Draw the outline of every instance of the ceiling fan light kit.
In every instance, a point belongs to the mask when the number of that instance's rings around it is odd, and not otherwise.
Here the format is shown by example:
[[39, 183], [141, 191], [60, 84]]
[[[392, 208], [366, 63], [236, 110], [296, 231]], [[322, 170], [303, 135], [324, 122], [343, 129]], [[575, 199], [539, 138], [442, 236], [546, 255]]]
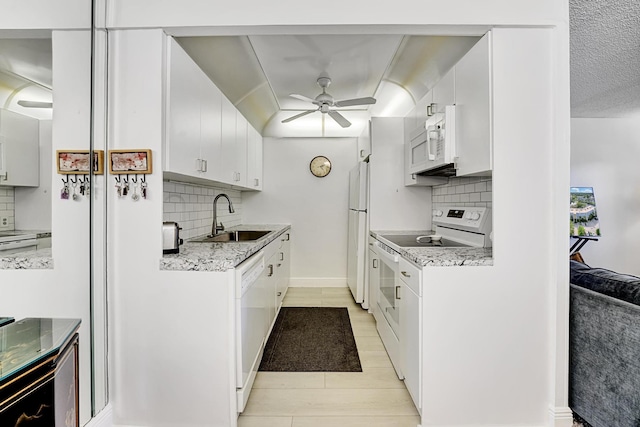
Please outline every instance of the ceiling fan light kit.
[[290, 94], [291, 97], [307, 102], [311, 103], [319, 107], [314, 110], [308, 110], [283, 120], [282, 123], [287, 123], [301, 117], [305, 116], [314, 112], [319, 111], [324, 114], [327, 114], [343, 128], [351, 126], [351, 123], [341, 114], [330, 107], [338, 108], [351, 106], [368, 105], [376, 104], [376, 99], [372, 97], [357, 98], [337, 101], [330, 94], [326, 92], [326, 88], [331, 84], [331, 80], [329, 76], [324, 73], [317, 78], [317, 83], [322, 89], [322, 93], [318, 95], [314, 99], [298, 94]]

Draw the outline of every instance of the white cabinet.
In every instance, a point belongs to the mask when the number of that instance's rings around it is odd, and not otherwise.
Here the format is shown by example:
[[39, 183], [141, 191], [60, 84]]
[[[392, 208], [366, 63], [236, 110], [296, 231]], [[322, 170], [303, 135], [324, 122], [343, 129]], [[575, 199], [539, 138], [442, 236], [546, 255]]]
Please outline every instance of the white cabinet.
[[262, 190], [263, 166], [263, 140], [261, 134], [248, 123], [247, 132], [247, 188], [255, 190]]
[[[230, 183], [235, 182], [236, 175], [237, 171], [235, 159], [236, 153], [236, 114], [236, 110], [232, 103], [225, 97], [223, 96], [221, 110], [221, 151], [220, 153], [221, 161], [219, 178], [221, 182]], [[233, 158], [233, 161], [228, 160]]]
[[431, 113], [443, 112], [446, 105], [452, 105], [456, 103], [455, 74], [454, 69], [452, 69], [439, 80], [432, 90], [432, 96]]
[[178, 44], [171, 37], [168, 44], [167, 109], [167, 119], [164, 158], [164, 171], [178, 175], [188, 181], [190, 177], [229, 184], [242, 188], [262, 190], [262, 137], [247, 121], [244, 117]]
[[401, 288], [400, 297], [400, 351], [401, 369], [404, 376], [405, 385], [419, 411], [421, 407], [421, 388], [422, 328], [421, 279], [421, 270], [404, 259], [400, 259], [399, 267]]
[[380, 261], [376, 252], [372, 248], [373, 243], [374, 245], [375, 240], [371, 238], [369, 240], [370, 247], [369, 252], [369, 264], [368, 266], [369, 272], [368, 276], [369, 280], [368, 287], [369, 285], [369, 306], [373, 308], [377, 307], [380, 276], [379, 272], [380, 264], [379, 266]]
[[220, 181], [226, 183], [243, 187], [247, 186], [247, 133], [248, 123], [246, 119], [233, 105], [226, 97], [223, 97], [222, 103], [221, 116], [222, 149], [220, 155], [222, 164], [221, 167]]
[[371, 122], [369, 121], [365, 126], [363, 131], [361, 135], [357, 138], [358, 152], [358, 157], [359, 161], [364, 161], [370, 156], [371, 152]]
[[277, 272], [276, 301], [276, 310], [278, 310], [281, 305], [290, 283], [290, 232], [285, 232], [280, 238], [281, 245], [277, 254], [276, 264]]
[[456, 78], [456, 134], [458, 161], [457, 176], [472, 175], [488, 175], [492, 169], [492, 133], [491, 118], [492, 114], [491, 93], [491, 60], [490, 49], [491, 33], [488, 33], [481, 39], [472, 48], [455, 66]]
[[26, 116], [4, 109], [0, 109], [0, 186], [18, 186], [39, 187], [39, 123], [37, 119]]
[[213, 179], [216, 168], [215, 161], [220, 142], [219, 115], [222, 94], [180, 46], [171, 38], [168, 53], [168, 73], [166, 139], [163, 170], [195, 177]]
[[220, 180], [219, 173], [221, 161], [220, 155], [221, 147], [221, 124], [220, 120], [221, 110], [221, 104], [223, 96], [221, 92], [207, 77], [203, 75], [200, 107], [200, 156], [197, 163], [199, 176], [211, 180]]

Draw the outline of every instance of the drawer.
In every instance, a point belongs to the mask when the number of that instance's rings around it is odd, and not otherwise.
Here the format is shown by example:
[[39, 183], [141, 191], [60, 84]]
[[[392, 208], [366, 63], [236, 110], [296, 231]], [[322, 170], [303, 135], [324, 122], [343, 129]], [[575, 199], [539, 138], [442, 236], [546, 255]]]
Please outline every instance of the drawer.
[[422, 296], [422, 289], [421, 280], [422, 270], [417, 267], [413, 264], [403, 258], [400, 258], [399, 263], [399, 274], [402, 281], [408, 285], [418, 296]]

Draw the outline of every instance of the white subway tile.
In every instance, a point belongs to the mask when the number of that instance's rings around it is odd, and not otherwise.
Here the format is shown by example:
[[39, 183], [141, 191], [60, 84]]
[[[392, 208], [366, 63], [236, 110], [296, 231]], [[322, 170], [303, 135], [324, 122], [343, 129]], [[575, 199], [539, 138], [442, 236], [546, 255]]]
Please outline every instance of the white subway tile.
[[486, 202], [490, 202], [492, 199], [492, 193], [490, 192], [482, 192], [481, 195], [481, 201]]
[[483, 192], [487, 191], [486, 181], [483, 181], [475, 184], [475, 191], [478, 192]]
[[473, 193], [469, 194], [470, 198], [470, 202], [477, 202], [481, 200], [481, 198], [480, 193]]
[[467, 193], [471, 193], [475, 192], [475, 185], [473, 184], [466, 184], [464, 187], [465, 191], [463, 192]]
[[470, 202], [470, 194], [461, 194], [460, 197], [460, 202], [461, 202], [465, 203]]

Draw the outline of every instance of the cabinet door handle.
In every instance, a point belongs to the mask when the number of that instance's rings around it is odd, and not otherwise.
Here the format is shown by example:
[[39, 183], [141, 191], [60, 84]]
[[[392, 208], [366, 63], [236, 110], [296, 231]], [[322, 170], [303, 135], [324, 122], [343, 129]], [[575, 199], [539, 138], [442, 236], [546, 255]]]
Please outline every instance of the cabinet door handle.
[[268, 277], [269, 277], [273, 276], [274, 268], [272, 264], [270, 264], [269, 266], [268, 264], [269, 274], [268, 272]]
[[255, 178], [257, 179], [254, 179], [255, 186], [259, 186], [259, 179]]
[[203, 172], [207, 172], [207, 160], [202, 160], [202, 161], [201, 165], [202, 163], [201, 171]]
[[401, 274], [405, 277], [409, 278], [412, 276], [409, 274], [405, 271], [401, 271]]
[[284, 254], [285, 253], [281, 252], [279, 253], [280, 259], [280, 261], [284, 261]]
[[378, 259], [374, 259], [373, 258], [372, 263], [373, 268], [378, 268]]
[[282, 292], [277, 292], [277, 296], [281, 296], [282, 294]]
[[364, 154], [365, 150], [363, 149], [361, 150], [360, 151], [360, 157], [364, 157]]
[[398, 301], [399, 300], [401, 299], [400, 294], [400, 290], [401, 286], [396, 286], [395, 289], [395, 297]]
[[202, 167], [202, 160], [200, 159], [196, 159], [195, 163], [195, 167], [196, 171], [201, 171]]
[[286, 237], [280, 240], [282, 241], [288, 241], [290, 240], [290, 236], [288, 232], [285, 236]]

